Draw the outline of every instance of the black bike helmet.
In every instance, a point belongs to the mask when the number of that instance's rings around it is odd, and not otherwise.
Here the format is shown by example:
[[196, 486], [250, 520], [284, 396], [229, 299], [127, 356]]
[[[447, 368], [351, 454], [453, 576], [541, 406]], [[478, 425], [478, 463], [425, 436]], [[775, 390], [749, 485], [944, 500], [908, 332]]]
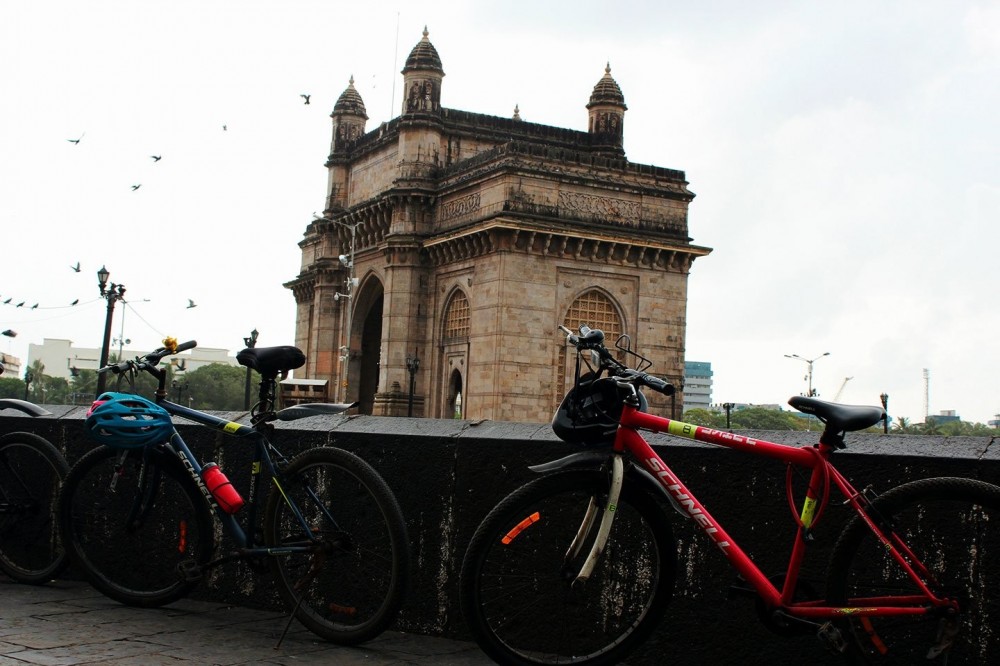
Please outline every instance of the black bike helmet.
[[[608, 445], [613, 444], [623, 403], [629, 393], [627, 389], [618, 389], [614, 379], [606, 377], [595, 379], [593, 373], [587, 373], [581, 377], [576, 386], [567, 393], [554, 415], [551, 424], [554, 433], [565, 442], [583, 445]], [[639, 391], [640, 411], [647, 411], [648, 404], [643, 394]]]
[[149, 400], [137, 395], [112, 392], [107, 392], [100, 395], [89, 410], [85, 422], [86, 432], [98, 443], [118, 448], [138, 448], [167, 441], [174, 432], [173, 424], [170, 416], [164, 408]]

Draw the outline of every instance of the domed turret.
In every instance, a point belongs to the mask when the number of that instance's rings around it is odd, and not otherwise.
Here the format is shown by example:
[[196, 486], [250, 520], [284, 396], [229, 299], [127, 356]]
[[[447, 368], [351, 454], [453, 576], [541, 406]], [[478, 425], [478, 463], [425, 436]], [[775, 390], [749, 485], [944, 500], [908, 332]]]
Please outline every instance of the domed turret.
[[347, 114], [368, 118], [363, 100], [354, 86], [354, 80], [352, 75], [349, 81], [349, 85], [340, 96], [335, 104], [333, 111], [334, 114]]
[[440, 110], [441, 83], [445, 74], [437, 51], [428, 38], [429, 33], [425, 25], [422, 38], [411, 51], [401, 72], [404, 76], [404, 96], [402, 108], [402, 114], [424, 111], [436, 112]]
[[366, 122], [368, 118], [363, 100], [354, 85], [354, 80], [352, 75], [348, 86], [340, 96], [335, 104], [331, 117], [333, 121], [333, 139], [331, 149], [334, 153], [347, 143], [356, 139], [364, 134]]
[[621, 89], [610, 73], [610, 62], [605, 67], [605, 74], [594, 87], [587, 107], [589, 114], [588, 132], [595, 136], [595, 144], [601, 152], [610, 152], [617, 156], [623, 156], [623, 126], [624, 114], [627, 109]]

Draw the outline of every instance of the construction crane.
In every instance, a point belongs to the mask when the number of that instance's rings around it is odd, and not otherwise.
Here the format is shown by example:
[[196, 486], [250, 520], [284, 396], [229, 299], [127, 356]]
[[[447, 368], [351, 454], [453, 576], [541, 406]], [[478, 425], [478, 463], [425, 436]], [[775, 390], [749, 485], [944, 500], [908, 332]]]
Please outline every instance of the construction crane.
[[846, 385], [853, 377], [845, 377], [840, 387], [834, 397], [832, 402], [838, 402], [841, 395]]

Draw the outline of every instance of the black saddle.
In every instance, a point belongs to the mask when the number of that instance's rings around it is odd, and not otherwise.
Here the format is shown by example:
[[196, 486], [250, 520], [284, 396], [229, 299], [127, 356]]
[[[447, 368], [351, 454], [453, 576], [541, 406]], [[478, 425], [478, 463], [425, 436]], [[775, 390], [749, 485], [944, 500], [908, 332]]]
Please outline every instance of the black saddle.
[[236, 354], [236, 358], [239, 364], [259, 372], [264, 379], [274, 379], [280, 374], [284, 375], [290, 370], [300, 367], [305, 363], [306, 357], [301, 350], [293, 346], [277, 346], [273, 347], [246, 348]]
[[815, 398], [803, 396], [793, 396], [787, 403], [801, 412], [814, 415], [827, 425], [827, 431], [835, 433], [841, 433], [862, 430], [872, 426], [886, 418], [886, 412], [882, 407], [846, 405], [824, 401]]

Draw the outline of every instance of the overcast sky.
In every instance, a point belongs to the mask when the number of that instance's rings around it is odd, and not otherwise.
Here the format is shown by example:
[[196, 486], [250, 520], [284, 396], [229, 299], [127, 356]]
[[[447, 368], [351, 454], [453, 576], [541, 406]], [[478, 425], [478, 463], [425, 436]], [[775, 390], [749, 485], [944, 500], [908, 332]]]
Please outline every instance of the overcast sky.
[[294, 343], [294, 298], [281, 284], [297, 276], [304, 227], [324, 207], [331, 108], [352, 75], [368, 109], [368, 130], [399, 114], [402, 63], [427, 26], [446, 73], [441, 94], [444, 107], [510, 117], [516, 104], [527, 121], [586, 131], [588, 98], [608, 62], [627, 102], [623, 141], [629, 160], [685, 171], [695, 197], [688, 216], [692, 242], [715, 250], [694, 263], [689, 280], [687, 359], [712, 362], [715, 402], [780, 403], [806, 390], [806, 364], [785, 354], [815, 359], [813, 382], [821, 397], [873, 405], [888, 392], [890, 415], [924, 421], [926, 368], [930, 414], [954, 409], [964, 420], [986, 422], [1000, 411], [997, 288], [1000, 204], [1000, 3], [994, 1], [628, 1], [382, 2], [216, 0], [156, 2], [35, 0], [0, 3], [0, 214], [4, 252], [0, 261], [0, 328], [17, 331], [17, 338], [0, 338], [2, 350], [27, 360], [28, 344], [61, 337], [81, 347], [99, 347], [105, 320], [94, 272], [104, 264], [127, 289], [124, 324], [117, 310], [113, 336], [132, 340], [125, 348], [152, 349], [165, 334], [236, 352], [253, 327], [260, 331], [259, 345]]

